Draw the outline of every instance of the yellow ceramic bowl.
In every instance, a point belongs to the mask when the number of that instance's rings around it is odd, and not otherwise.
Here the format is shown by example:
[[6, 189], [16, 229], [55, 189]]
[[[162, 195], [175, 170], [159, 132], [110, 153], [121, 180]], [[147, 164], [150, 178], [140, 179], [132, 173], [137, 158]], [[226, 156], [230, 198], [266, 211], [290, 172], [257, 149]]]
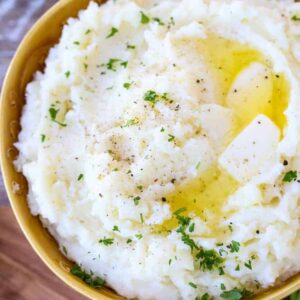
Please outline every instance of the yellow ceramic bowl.
[[[123, 299], [112, 291], [108, 289], [94, 290], [69, 273], [72, 262], [69, 261], [61, 254], [55, 241], [43, 227], [38, 218], [31, 215], [26, 201], [27, 187], [26, 179], [20, 174], [15, 171], [13, 162], [17, 155], [17, 151], [13, 145], [17, 140], [17, 136], [20, 129], [19, 121], [25, 99], [25, 88], [27, 84], [32, 78], [35, 71], [43, 69], [44, 64], [44, 60], [47, 55], [49, 48], [58, 42], [64, 22], [71, 16], [76, 16], [79, 10], [87, 7], [90, 0], [61, 0], [48, 11], [33, 27], [26, 36], [20, 45], [11, 63], [4, 81], [1, 97], [0, 118], [0, 132], [1, 166], [7, 192], [12, 207], [19, 224], [31, 245], [39, 256], [54, 273], [67, 284], [82, 294], [93, 299]], [[281, 299], [295, 291], [300, 289], [300, 274], [280, 285], [256, 296], [256, 299], [274, 300]]]

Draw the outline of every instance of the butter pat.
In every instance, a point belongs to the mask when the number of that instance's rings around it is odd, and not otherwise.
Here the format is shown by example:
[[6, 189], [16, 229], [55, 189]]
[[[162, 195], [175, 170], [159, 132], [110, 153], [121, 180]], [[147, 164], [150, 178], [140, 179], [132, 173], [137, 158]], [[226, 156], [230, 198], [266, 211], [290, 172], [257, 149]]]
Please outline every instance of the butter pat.
[[222, 154], [219, 159], [219, 165], [235, 178], [238, 182], [246, 182], [254, 176], [258, 175], [260, 171], [265, 166], [274, 159], [275, 153], [279, 142], [280, 132], [276, 125], [267, 117], [264, 115], [258, 115], [233, 141]]
[[230, 109], [216, 104], [203, 104], [200, 109], [200, 121], [201, 127], [204, 131], [207, 137], [208, 137], [218, 153], [221, 153], [231, 140], [232, 140], [236, 125], [234, 112]]

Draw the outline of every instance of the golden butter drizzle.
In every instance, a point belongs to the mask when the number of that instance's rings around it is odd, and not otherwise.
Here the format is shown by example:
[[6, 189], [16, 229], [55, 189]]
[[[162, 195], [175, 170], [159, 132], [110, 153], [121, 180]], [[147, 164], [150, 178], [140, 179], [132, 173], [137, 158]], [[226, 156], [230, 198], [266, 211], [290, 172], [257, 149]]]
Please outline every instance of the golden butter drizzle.
[[[232, 194], [239, 188], [240, 184], [226, 172], [222, 170], [216, 164], [214, 166], [196, 178], [177, 186], [175, 191], [166, 197], [172, 213], [180, 208], [185, 207], [188, 213], [192, 213], [204, 220], [210, 229], [211, 235], [215, 236], [224, 233], [224, 228], [220, 228], [219, 224], [222, 218], [227, 218], [222, 208], [228, 197]], [[272, 70], [272, 63], [256, 50], [246, 45], [228, 40], [212, 35], [206, 39], [196, 41], [199, 54], [204, 57], [211, 67], [221, 89], [221, 104], [226, 106], [226, 97], [234, 81], [241, 71], [242, 71], [252, 63], [257, 62], [263, 64]], [[265, 80], [272, 80], [272, 96], [263, 110], [258, 110], [258, 105], [248, 105], [245, 109], [250, 117], [244, 118], [239, 111], [235, 111], [238, 120], [236, 128], [232, 139], [234, 139], [258, 114], [265, 114], [278, 126], [282, 133], [287, 122], [284, 113], [288, 105], [289, 93], [289, 85], [284, 74], [273, 74]], [[170, 230], [175, 228], [177, 223], [174, 217], [164, 223], [159, 229], [160, 232], [163, 229]], [[253, 90], [253, 97], [257, 96]]]

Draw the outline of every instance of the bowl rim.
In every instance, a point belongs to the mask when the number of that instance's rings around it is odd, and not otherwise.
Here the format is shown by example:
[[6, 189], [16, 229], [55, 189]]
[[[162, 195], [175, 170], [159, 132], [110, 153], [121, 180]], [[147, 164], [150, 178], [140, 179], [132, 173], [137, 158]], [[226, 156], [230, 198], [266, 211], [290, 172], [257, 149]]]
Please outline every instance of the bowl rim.
[[[65, 276], [65, 274], [57, 265], [52, 262], [52, 259], [45, 257], [41, 251], [33, 236], [27, 232], [27, 227], [21, 219], [16, 207], [12, 189], [8, 180], [6, 154], [4, 143], [2, 138], [0, 138], [0, 164], [4, 185], [9, 201], [18, 224], [29, 243], [39, 257], [54, 274], [68, 286], [82, 295], [91, 299], [112, 300], [113, 298], [103, 294], [99, 290], [95, 290], [74, 278], [74, 280]], [[76, 0], [59, 0], [40, 16], [27, 32], [21, 41], [7, 69], [3, 82], [0, 97], [0, 116], [4, 115], [4, 108], [5, 96], [8, 91], [8, 83], [11, 79], [11, 75], [12, 71], [18, 63], [19, 54], [22, 52], [32, 37], [38, 33], [41, 25], [47, 20], [51, 19], [52, 16], [67, 5]], [[262, 292], [255, 296], [254, 299], [269, 300], [278, 300], [283, 298], [300, 289], [300, 272], [279, 285], [266, 290], [266, 292]], [[0, 137], [6, 134], [5, 129], [6, 124], [1, 117], [0, 119]]]

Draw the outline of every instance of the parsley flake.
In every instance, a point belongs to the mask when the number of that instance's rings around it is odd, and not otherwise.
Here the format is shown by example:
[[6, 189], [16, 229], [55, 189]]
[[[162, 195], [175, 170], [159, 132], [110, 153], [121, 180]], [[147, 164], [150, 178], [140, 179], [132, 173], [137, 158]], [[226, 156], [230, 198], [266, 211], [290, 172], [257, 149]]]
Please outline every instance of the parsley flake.
[[229, 291], [223, 291], [220, 296], [225, 299], [234, 300], [240, 300], [241, 298], [245, 298], [250, 296], [254, 294], [253, 293], [245, 289], [241, 290], [235, 288]]
[[118, 31], [118, 29], [114, 27], [112, 27], [110, 32], [106, 37], [106, 39], [114, 36]]
[[232, 240], [231, 244], [229, 245], [230, 251], [231, 253], [238, 252], [240, 248], [240, 243], [236, 241]]
[[252, 270], [252, 261], [251, 260], [247, 260], [249, 261], [244, 264], [245, 266], [246, 267], [251, 270]]
[[81, 267], [76, 264], [71, 268], [70, 273], [77, 277], [78, 277], [87, 284], [93, 288], [98, 289], [102, 288], [105, 284], [106, 283], [105, 280], [97, 276], [98, 277], [93, 277], [92, 271], [91, 274], [86, 273], [85, 271], [81, 269]]
[[46, 138], [46, 135], [45, 134], [41, 134], [41, 142], [44, 142]]
[[52, 107], [49, 110], [49, 112], [51, 120], [52, 121], [63, 127], [66, 127], [67, 125], [63, 123], [56, 120], [57, 115], [59, 111], [59, 109], [54, 109], [56, 108]]
[[210, 298], [209, 294], [207, 293], [205, 293], [205, 294], [200, 297], [201, 296], [196, 297], [195, 300], [209, 300]]
[[196, 257], [199, 261], [200, 265], [200, 269], [204, 271], [208, 270], [212, 270], [215, 268], [219, 268], [220, 264], [224, 263], [223, 262], [223, 259], [214, 249], [208, 250], [201, 248], [199, 252], [197, 253]]
[[143, 235], [141, 234], [137, 234], [134, 236], [138, 239], [142, 239]]
[[139, 122], [139, 120], [135, 118], [136, 119], [130, 119], [126, 121], [122, 126], [121, 124], [121, 128], [125, 128], [128, 127], [135, 125], [137, 125]]
[[123, 86], [125, 89], [129, 89], [131, 85], [132, 84], [127, 82], [123, 84]]
[[140, 22], [143, 24], [148, 24], [150, 22], [150, 18], [146, 15], [145, 16], [144, 12], [140, 11], [141, 17]]
[[113, 227], [113, 231], [115, 231], [116, 233], [116, 231], [120, 232], [119, 227], [115, 225]]
[[194, 232], [195, 227], [195, 223], [192, 223], [189, 227], [189, 232], [191, 232], [189, 233]]
[[133, 200], [135, 205], [137, 206], [139, 203], [139, 201], [142, 199], [138, 196], [136, 197], [134, 197]]
[[168, 134], [169, 138], [168, 137], [168, 142], [171, 142], [175, 140], [175, 136], [170, 134]]
[[125, 68], [127, 68], [128, 64], [128, 61], [124, 61], [119, 64]]
[[293, 15], [291, 19], [293, 21], [300, 21], [300, 16], [294, 15]]
[[135, 45], [127, 44], [126, 48], [127, 46], [127, 49], [134, 49], [137, 47]]
[[144, 218], [142, 213], [140, 213], [140, 218], [142, 225], [144, 222]]
[[82, 174], [80, 174], [77, 179], [77, 181], [79, 181], [83, 179], [84, 177], [84, 175]]
[[223, 267], [219, 267], [218, 270], [219, 270], [219, 274], [220, 276], [225, 274], [224, 269]]
[[165, 25], [159, 18], [155, 17], [154, 19], [153, 17], [153, 21], [157, 22], [160, 26], [164, 26]]
[[196, 289], [197, 287], [197, 285], [195, 283], [189, 282], [189, 284], [192, 288]]
[[283, 182], [291, 182], [296, 180], [297, 178], [297, 171], [292, 171], [292, 170], [288, 172], [287, 172], [284, 177], [283, 180]]
[[71, 73], [69, 70], [64, 73], [67, 79], [68, 78], [69, 78]]
[[68, 252], [65, 246], [62, 247], [62, 248], [65, 255], [69, 254], [68, 253]]
[[148, 90], [144, 95], [144, 100], [153, 103], [151, 104], [155, 104], [157, 102], [157, 98], [158, 96], [156, 92], [152, 90]]
[[104, 245], [107, 246], [112, 245], [114, 241], [114, 239], [112, 238], [107, 238], [103, 237], [105, 238], [99, 240], [99, 243]]

